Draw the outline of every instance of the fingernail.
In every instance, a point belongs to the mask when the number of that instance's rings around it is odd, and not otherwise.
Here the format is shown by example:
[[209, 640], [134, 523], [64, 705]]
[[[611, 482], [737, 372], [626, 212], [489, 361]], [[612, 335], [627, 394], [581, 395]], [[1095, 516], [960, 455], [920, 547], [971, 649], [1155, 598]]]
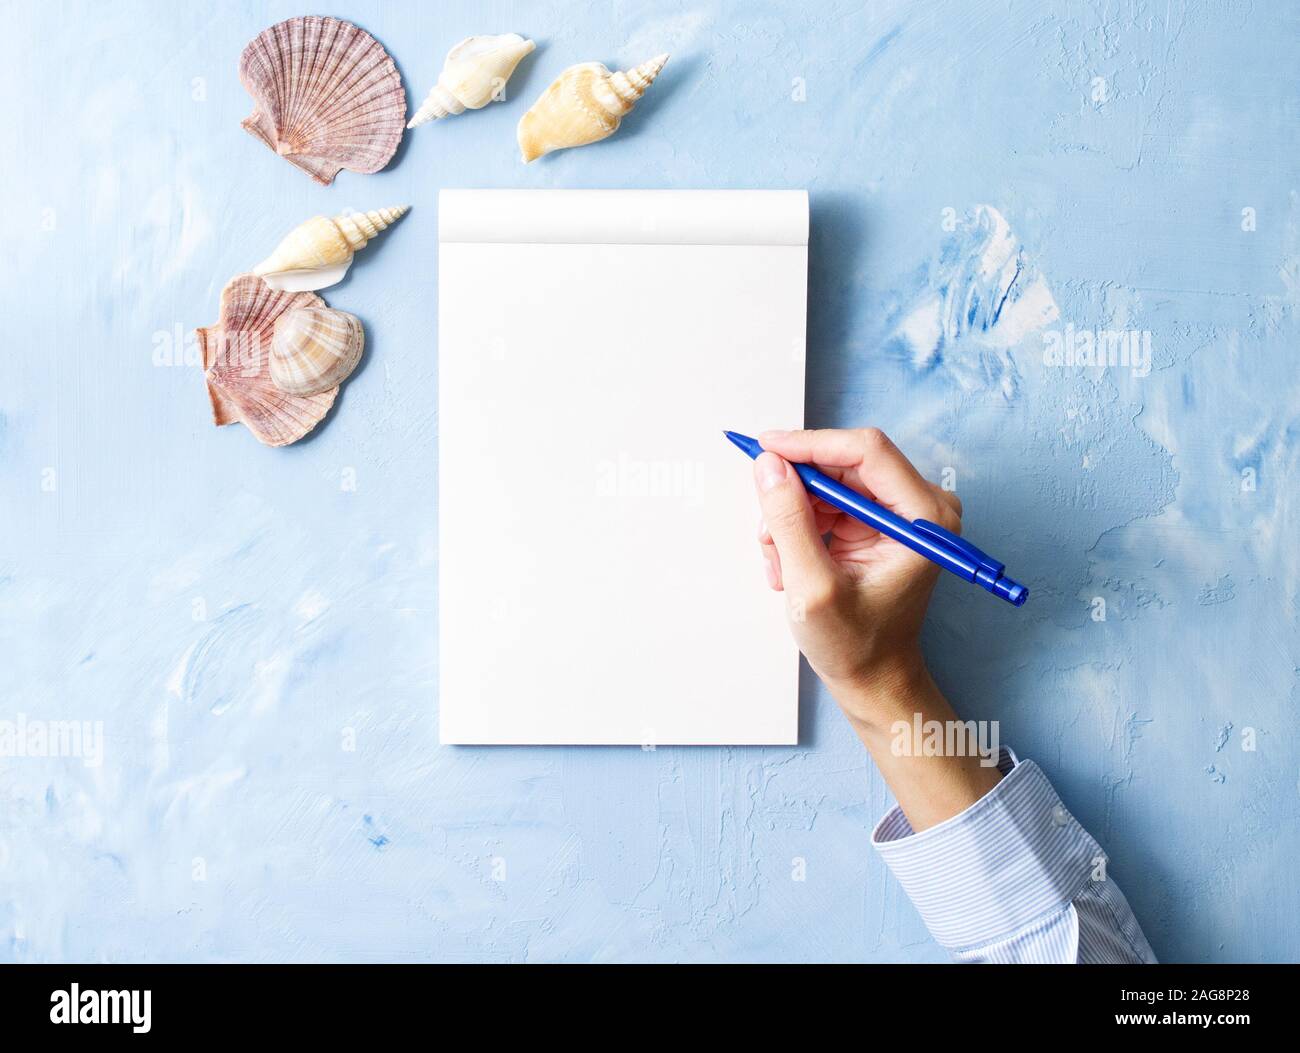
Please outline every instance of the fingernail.
[[787, 468], [786, 461], [774, 454], [764, 452], [755, 460], [755, 471], [758, 484], [761, 492], [767, 492], [783, 482], [786, 476]]
[[765, 577], [769, 588], [774, 590], [778, 588], [779, 583], [775, 568], [770, 561], [764, 559], [764, 565]]
[[765, 519], [760, 518], [757, 533], [758, 540], [761, 542], [766, 542], [768, 535]]
[[778, 441], [789, 435], [789, 431], [782, 429], [771, 429], [761, 432], [759, 438], [761, 446], [765, 440]]

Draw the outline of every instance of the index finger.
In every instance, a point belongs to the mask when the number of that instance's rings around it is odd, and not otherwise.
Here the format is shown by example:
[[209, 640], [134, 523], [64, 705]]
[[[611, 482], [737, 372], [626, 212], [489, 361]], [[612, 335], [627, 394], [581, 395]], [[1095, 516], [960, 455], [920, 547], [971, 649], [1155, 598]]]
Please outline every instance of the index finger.
[[762, 432], [758, 439], [762, 447], [792, 461], [847, 469], [845, 481], [851, 484], [855, 475], [883, 505], [912, 518], [930, 515], [935, 502], [929, 484], [880, 428], [860, 429], [828, 429]]

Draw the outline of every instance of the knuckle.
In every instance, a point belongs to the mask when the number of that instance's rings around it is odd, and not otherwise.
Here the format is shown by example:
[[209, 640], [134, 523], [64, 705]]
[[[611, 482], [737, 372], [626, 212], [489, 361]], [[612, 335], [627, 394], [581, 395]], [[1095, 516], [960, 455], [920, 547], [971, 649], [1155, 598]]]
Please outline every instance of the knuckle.
[[955, 515], [959, 520], [963, 513], [963, 504], [960, 498], [955, 492], [946, 490], [937, 484], [929, 483], [930, 488], [937, 500], [936, 514], [941, 517]]
[[960, 533], [961, 527], [961, 513], [959, 507], [955, 508], [946, 501], [941, 501], [937, 510], [937, 522], [946, 529], [954, 533]]
[[878, 427], [871, 426], [860, 430], [860, 440], [864, 448], [869, 451], [878, 451], [889, 447], [891, 442], [883, 430]]
[[803, 589], [801, 596], [804, 608], [810, 615], [823, 614], [834, 607], [836, 600], [836, 591], [832, 584], [824, 582], [818, 582]]

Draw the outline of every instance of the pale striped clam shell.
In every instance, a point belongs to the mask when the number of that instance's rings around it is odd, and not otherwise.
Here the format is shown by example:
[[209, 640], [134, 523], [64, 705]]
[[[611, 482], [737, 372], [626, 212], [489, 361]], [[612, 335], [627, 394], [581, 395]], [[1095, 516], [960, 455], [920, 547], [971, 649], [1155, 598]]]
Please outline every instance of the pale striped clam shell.
[[270, 351], [270, 375], [273, 382], [281, 391], [298, 396], [309, 396], [334, 388], [350, 375], [357, 366], [364, 348], [364, 331], [359, 319], [349, 313], [322, 306], [309, 306], [287, 312], [276, 322]]

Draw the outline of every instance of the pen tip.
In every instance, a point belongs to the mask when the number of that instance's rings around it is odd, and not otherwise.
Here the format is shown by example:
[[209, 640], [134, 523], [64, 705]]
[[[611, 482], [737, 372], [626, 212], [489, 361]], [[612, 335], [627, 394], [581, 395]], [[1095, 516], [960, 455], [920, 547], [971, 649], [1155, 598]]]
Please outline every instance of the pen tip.
[[756, 440], [736, 432], [725, 430], [723, 435], [732, 443], [752, 458], [756, 458], [763, 450]]

